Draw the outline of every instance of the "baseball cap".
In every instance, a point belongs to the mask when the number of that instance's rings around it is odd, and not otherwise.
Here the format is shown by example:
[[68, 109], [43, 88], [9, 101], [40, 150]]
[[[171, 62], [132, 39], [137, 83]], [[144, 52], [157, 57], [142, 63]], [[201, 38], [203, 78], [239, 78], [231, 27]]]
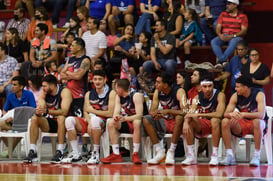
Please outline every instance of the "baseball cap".
[[227, 2], [229, 2], [239, 5], [239, 0], [227, 0]]

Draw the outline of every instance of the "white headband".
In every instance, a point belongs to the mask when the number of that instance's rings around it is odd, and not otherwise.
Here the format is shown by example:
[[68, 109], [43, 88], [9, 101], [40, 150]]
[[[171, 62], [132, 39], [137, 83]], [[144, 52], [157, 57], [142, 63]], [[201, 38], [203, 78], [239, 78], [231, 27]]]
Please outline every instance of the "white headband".
[[203, 80], [205, 81], [201, 81], [200, 84], [200, 85], [209, 84], [213, 84], [213, 81], [209, 81]]

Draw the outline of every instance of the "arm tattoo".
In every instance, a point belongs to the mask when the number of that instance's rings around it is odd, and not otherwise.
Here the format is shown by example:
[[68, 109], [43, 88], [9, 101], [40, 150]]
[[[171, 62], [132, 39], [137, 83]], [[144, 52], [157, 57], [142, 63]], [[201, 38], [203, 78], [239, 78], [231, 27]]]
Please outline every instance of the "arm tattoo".
[[88, 63], [86, 62], [82, 62], [81, 68], [84, 69], [87, 67], [88, 67]]

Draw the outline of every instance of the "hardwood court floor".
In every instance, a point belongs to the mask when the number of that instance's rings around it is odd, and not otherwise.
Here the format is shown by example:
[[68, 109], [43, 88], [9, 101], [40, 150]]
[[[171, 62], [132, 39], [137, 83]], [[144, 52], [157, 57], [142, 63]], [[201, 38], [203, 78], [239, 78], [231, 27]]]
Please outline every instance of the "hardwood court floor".
[[145, 163], [141, 165], [135, 165], [131, 163], [115, 164], [101, 164], [97, 165], [75, 164], [54, 164], [40, 163], [28, 164], [9, 162], [0, 162], [0, 181], [6, 181], [37, 180], [41, 181], [50, 180], [71, 181], [90, 180], [99, 181], [103, 180], [116, 181], [120, 180], [125, 181], [155, 181], [159, 180], [174, 181], [193, 181], [200, 180], [208, 181], [249, 180], [273, 180], [273, 165], [262, 165], [259, 167], [250, 167], [246, 164], [241, 164], [234, 166], [225, 166], [211, 167], [206, 164], [202, 164], [190, 166], [183, 166], [179, 164], [172, 166], [167, 166], [163, 164], [154, 166], [150, 166]]

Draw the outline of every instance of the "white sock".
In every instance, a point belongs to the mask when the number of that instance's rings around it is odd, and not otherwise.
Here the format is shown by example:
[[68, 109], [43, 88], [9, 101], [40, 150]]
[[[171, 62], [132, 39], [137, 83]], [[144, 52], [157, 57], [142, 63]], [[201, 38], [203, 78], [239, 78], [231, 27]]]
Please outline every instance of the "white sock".
[[65, 144], [58, 144], [57, 146], [57, 150], [60, 150], [63, 155], [64, 145]]
[[170, 150], [175, 151], [177, 146], [177, 144], [171, 143]]
[[112, 146], [113, 152], [114, 154], [119, 155], [120, 154], [119, 151], [119, 144], [113, 144]]
[[157, 152], [163, 149], [160, 143], [160, 142], [154, 145], [154, 147], [156, 152]]
[[134, 152], [139, 152], [139, 150], [140, 144], [138, 143], [133, 143], [133, 152], [136, 153]]
[[256, 155], [260, 157], [260, 155], [261, 151], [256, 149], [255, 148], [254, 155]]
[[194, 155], [194, 145], [187, 145], [188, 153]]
[[213, 147], [213, 150], [212, 155], [214, 156], [218, 156], [218, 147]]
[[227, 155], [229, 155], [233, 156], [233, 152], [232, 149], [227, 149], [226, 152]]
[[94, 144], [93, 147], [93, 151], [96, 151], [94, 152], [99, 153], [100, 145], [98, 145]]
[[37, 152], [37, 148], [36, 144], [30, 144], [30, 150], [34, 150], [35, 154]]
[[74, 140], [70, 141], [70, 142], [72, 149], [72, 151], [76, 153], [79, 153], [78, 146], [78, 141], [77, 140]]

